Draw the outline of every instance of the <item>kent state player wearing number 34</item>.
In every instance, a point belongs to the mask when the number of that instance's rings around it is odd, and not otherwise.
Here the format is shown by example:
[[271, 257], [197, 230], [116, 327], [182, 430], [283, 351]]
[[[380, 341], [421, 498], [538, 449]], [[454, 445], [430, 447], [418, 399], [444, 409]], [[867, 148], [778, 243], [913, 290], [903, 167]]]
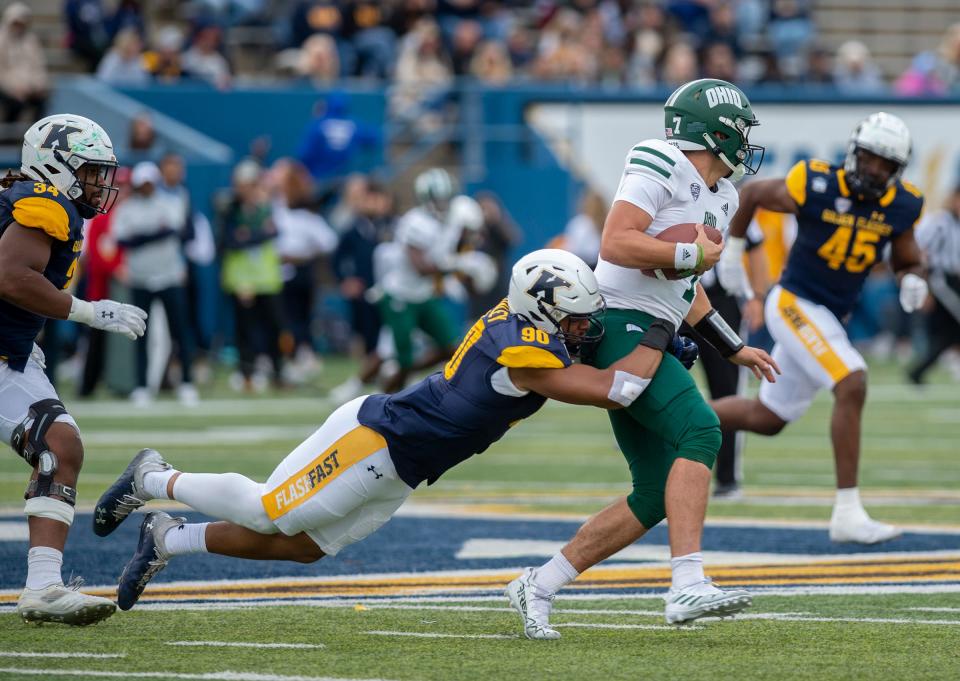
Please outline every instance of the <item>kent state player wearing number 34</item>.
[[47, 318], [68, 319], [137, 339], [144, 334], [146, 313], [136, 307], [107, 300], [92, 302], [77, 299], [64, 291], [72, 279], [81, 249], [84, 219], [110, 210], [118, 193], [112, 182], [117, 164], [110, 138], [98, 124], [81, 116], [62, 114], [40, 119], [24, 135], [20, 175], [9, 175], [1, 181], [5, 188], [0, 194], [0, 440], [9, 444], [35, 470], [25, 495], [30, 539], [26, 585], [16, 607], [23, 620], [88, 625], [110, 616], [116, 607], [107, 599], [87, 595], [63, 585], [61, 571], [64, 543], [73, 520], [77, 480], [84, 455], [77, 426], [44, 373], [43, 353], [33, 344]]
[[927, 285], [922, 276], [921, 255], [912, 232], [924, 206], [920, 190], [900, 178], [911, 156], [910, 133], [898, 117], [880, 111], [860, 122], [852, 133], [842, 169], [816, 159], [798, 162], [784, 178], [753, 182], [742, 188], [740, 209], [731, 222], [729, 243], [717, 268], [721, 283], [731, 292], [738, 292], [744, 279], [741, 260], [744, 233], [757, 208], [798, 215], [797, 236], [780, 284], [768, 294], [765, 310], [766, 324], [776, 343], [772, 355], [784, 368], [783, 380], [761, 387], [758, 401], [731, 396], [712, 403], [725, 429], [750, 431], [773, 436], [806, 411], [819, 389], [830, 389], [835, 394], [831, 430], [836, 469], [837, 492], [830, 525], [830, 536], [833, 541], [873, 544], [899, 536], [898, 528], [872, 520], [862, 505], [858, 490], [861, 419], [866, 393], [866, 363], [850, 342], [843, 325], [860, 295], [865, 279], [889, 242], [891, 265], [900, 282], [900, 303], [906, 312], [916, 311], [927, 298]]
[[308, 438], [280, 462], [265, 484], [237, 474], [201, 474], [175, 471], [153, 449], [142, 450], [96, 505], [93, 530], [103, 537], [150, 498], [173, 499], [226, 522], [188, 524], [161, 512], [148, 513], [142, 524], [138, 548], [121, 575], [117, 601], [123, 610], [132, 607], [149, 581], [176, 555], [206, 551], [241, 558], [314, 562], [366, 537], [390, 519], [414, 488], [424, 481], [432, 484], [448, 469], [488, 448], [515, 424], [536, 412], [548, 398], [614, 409], [629, 406], [643, 391], [667, 347], [690, 365], [696, 349], [663, 330], [663, 323], [644, 335], [635, 351], [603, 370], [571, 362], [581, 348], [603, 335], [596, 319], [605, 307], [594, 274], [584, 262], [568, 252], [547, 249], [524, 256], [513, 268], [508, 297], [474, 324], [442, 371], [397, 394], [360, 397], [340, 407]]

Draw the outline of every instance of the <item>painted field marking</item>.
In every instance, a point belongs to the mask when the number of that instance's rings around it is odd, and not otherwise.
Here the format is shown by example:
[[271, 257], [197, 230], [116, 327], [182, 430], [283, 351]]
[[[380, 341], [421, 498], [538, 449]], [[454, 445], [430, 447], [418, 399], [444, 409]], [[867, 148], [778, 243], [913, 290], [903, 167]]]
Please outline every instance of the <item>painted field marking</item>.
[[0, 541], [22, 542], [29, 540], [29, 530], [27, 522], [7, 521], [0, 521]]
[[674, 625], [632, 624], [598, 623], [588, 623], [572, 622], [570, 623], [560, 623], [552, 624], [553, 627], [560, 628], [578, 628], [601, 629], [648, 630], [699, 630], [705, 627], [694, 625]]
[[126, 653], [110, 654], [84, 653], [82, 652], [36, 652], [14, 651], [0, 651], [0, 657], [35, 658], [88, 658], [99, 659], [122, 658], [126, 657]]
[[[262, 674], [254, 672], [225, 671], [204, 673], [144, 672], [84, 670], [68, 670], [62, 669], [55, 672], [57, 676], [72, 676], [101, 678], [105, 677], [116, 678], [138, 678], [189, 679], [203, 681], [387, 681], [383, 679], [353, 679], [338, 677], [322, 677], [295, 675]], [[44, 676], [51, 676], [51, 671], [47, 669], [13, 668], [0, 668], [0, 674], [7, 673], [14, 674]]]
[[901, 609], [911, 611], [934, 612], [945, 612], [960, 613], [960, 607], [909, 607]]
[[367, 631], [362, 633], [367, 635], [388, 636], [425, 638], [436, 638], [477, 639], [518, 639], [519, 635], [491, 634], [457, 634], [418, 632], [390, 631]]
[[164, 643], [166, 645], [188, 647], [227, 647], [250, 648], [285, 649], [318, 649], [325, 648], [325, 644], [285, 643], [273, 643], [239, 642], [205, 641], [172, 641]]

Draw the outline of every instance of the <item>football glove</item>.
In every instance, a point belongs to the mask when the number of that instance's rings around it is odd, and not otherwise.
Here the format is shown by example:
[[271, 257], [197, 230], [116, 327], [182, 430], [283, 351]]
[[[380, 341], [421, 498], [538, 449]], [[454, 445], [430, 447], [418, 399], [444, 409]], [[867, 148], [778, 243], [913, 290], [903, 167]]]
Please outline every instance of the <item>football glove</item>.
[[147, 313], [139, 307], [110, 300], [100, 300], [93, 302], [85, 301], [74, 297], [69, 315], [68, 320], [83, 323], [93, 328], [121, 334], [134, 341], [143, 336], [146, 326]]
[[691, 369], [695, 362], [699, 356], [699, 347], [693, 339], [687, 336], [675, 335], [668, 350], [672, 355], [676, 357], [687, 370]]
[[928, 286], [926, 280], [919, 276], [913, 273], [906, 273], [901, 280], [900, 287], [899, 298], [902, 309], [907, 313], [911, 313], [919, 309], [925, 301], [928, 293]]

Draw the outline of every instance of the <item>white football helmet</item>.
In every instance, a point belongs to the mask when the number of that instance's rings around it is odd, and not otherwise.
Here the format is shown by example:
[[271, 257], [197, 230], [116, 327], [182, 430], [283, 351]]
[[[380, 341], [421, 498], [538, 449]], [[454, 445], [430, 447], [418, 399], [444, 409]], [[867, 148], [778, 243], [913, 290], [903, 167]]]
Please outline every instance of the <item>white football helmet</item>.
[[447, 171], [441, 168], [430, 168], [417, 176], [414, 182], [414, 192], [418, 204], [426, 208], [435, 215], [442, 218], [446, 213], [449, 207], [450, 201], [456, 192], [455, 184]]
[[[527, 320], [536, 327], [561, 338], [571, 351], [580, 350], [583, 345], [597, 343], [604, 333], [599, 317], [606, 307], [595, 274], [584, 261], [570, 252], [558, 249], [542, 249], [530, 253], [520, 259], [513, 267], [508, 292], [508, 303], [510, 310]], [[585, 334], [565, 332], [560, 325], [561, 321], [568, 317], [590, 321], [590, 327]]]
[[[118, 165], [111, 140], [103, 128], [93, 121], [82, 116], [70, 114], [56, 114], [42, 119], [33, 124], [24, 135], [21, 159], [21, 173], [29, 178], [49, 184], [57, 188], [76, 204], [82, 217], [89, 218], [96, 213], [107, 213], [116, 201], [118, 189], [114, 184], [115, 173]], [[91, 164], [98, 170], [95, 178], [87, 177], [82, 181], [79, 176], [81, 168]], [[90, 185], [100, 190], [98, 200], [86, 196], [85, 192]]]
[[[876, 112], [860, 122], [853, 131], [849, 140], [844, 165], [847, 184], [854, 193], [870, 198], [878, 198], [899, 180], [910, 159], [912, 148], [910, 132], [904, 122], [897, 116], [884, 112]], [[897, 164], [896, 170], [884, 179], [867, 175], [859, 169], [858, 150], [867, 151]]]

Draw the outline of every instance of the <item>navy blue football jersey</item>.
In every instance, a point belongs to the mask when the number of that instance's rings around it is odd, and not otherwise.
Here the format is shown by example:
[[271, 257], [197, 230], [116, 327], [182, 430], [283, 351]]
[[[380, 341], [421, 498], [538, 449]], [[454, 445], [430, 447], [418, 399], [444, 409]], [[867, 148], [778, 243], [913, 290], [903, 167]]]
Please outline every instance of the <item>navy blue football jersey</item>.
[[[0, 236], [14, 221], [27, 228], [42, 230], [52, 238], [50, 259], [42, 275], [58, 288], [63, 289], [69, 284], [73, 276], [82, 245], [84, 222], [73, 203], [61, 192], [51, 185], [32, 181], [17, 181], [0, 193]], [[23, 371], [32, 350], [33, 343], [43, 327], [45, 318], [0, 299], [0, 357], [4, 357], [12, 370]]]
[[511, 426], [538, 411], [547, 399], [533, 392], [521, 393], [504, 377], [509, 368], [564, 368], [572, 363], [567, 349], [557, 337], [538, 329], [509, 311], [505, 299], [475, 323], [443, 370], [394, 395], [374, 395], [364, 401], [358, 415], [359, 422], [381, 434], [387, 441], [392, 459], [401, 479], [413, 488], [425, 480], [431, 484], [449, 469], [475, 454], [481, 453], [504, 435]]
[[920, 216], [924, 201], [921, 192], [910, 183], [900, 181], [877, 200], [860, 200], [851, 194], [844, 177], [845, 171], [818, 159], [798, 162], [790, 171], [785, 180], [788, 191], [799, 207], [797, 233], [780, 283], [786, 289], [805, 299], [826, 306], [841, 320], [852, 310], [860, 295], [864, 281], [888, 242], [913, 228]]

